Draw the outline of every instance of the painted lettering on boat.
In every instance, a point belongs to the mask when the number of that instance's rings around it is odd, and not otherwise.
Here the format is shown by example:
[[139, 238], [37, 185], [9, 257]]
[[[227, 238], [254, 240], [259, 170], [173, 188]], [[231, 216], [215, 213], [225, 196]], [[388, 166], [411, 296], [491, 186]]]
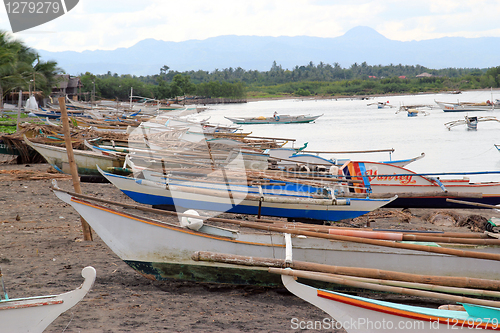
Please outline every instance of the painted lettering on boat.
[[370, 182], [375, 179], [378, 181], [384, 181], [388, 182], [392, 181], [394, 182], [398, 182], [403, 185], [411, 184], [415, 184], [417, 180], [413, 179], [413, 175], [398, 175], [392, 176], [386, 175], [378, 176], [378, 170], [376, 169], [367, 169], [366, 173]]

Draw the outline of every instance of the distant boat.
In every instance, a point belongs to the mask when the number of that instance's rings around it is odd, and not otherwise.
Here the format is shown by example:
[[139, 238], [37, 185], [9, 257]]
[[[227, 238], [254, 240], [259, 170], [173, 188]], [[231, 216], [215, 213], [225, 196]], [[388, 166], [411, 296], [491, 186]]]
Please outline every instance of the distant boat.
[[444, 112], [461, 112], [484, 111], [488, 111], [496, 109], [500, 109], [500, 100], [496, 99], [495, 102], [488, 101], [479, 103], [463, 102], [452, 103], [448, 102], [442, 102], [434, 101]]
[[500, 122], [496, 117], [490, 116], [483, 117], [473, 116], [465, 116], [463, 120], [459, 120], [448, 122], [444, 124], [447, 128], [449, 131], [452, 127], [460, 125], [467, 125], [467, 129], [470, 130], [477, 130], [478, 122], [493, 121]]
[[0, 301], [0, 319], [2, 332], [43, 332], [61, 314], [74, 306], [83, 299], [93, 285], [96, 277], [96, 272], [93, 267], [89, 266], [82, 269], [82, 275], [85, 279], [82, 285], [73, 291], [57, 295], [42, 296], [11, 299], [5, 299]]
[[407, 112], [407, 116], [410, 117], [414, 117], [420, 115], [428, 116], [430, 113], [423, 109], [431, 109], [434, 107], [430, 105], [401, 105], [398, 111], [396, 111], [396, 114], [400, 112]]
[[389, 104], [389, 101], [386, 102], [380, 102], [368, 103], [367, 106], [376, 105], [377, 105], [378, 110], [379, 109], [381, 109], [387, 106], [391, 108], [395, 107], [394, 106]]
[[323, 115], [323, 114], [314, 116], [308, 115], [299, 115], [295, 116], [291, 115], [277, 115], [270, 117], [261, 116], [257, 117], [239, 117], [241, 118], [225, 117], [225, 118], [231, 121], [236, 124], [278, 124], [301, 123], [307, 123], [312, 122]]

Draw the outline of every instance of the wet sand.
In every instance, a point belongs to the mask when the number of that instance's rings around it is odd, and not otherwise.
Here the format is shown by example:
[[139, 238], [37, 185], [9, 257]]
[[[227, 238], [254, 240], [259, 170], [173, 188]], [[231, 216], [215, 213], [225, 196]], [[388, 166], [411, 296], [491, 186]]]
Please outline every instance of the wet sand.
[[[321, 321], [329, 317], [322, 311], [292, 295], [282, 288], [273, 289], [256, 287], [226, 286], [175, 281], [169, 282], [155, 282], [144, 278], [123, 262], [109, 249], [95, 233], [93, 242], [82, 241], [80, 218], [70, 206], [57, 199], [50, 189], [51, 177], [63, 175], [47, 173], [50, 168], [48, 164], [15, 165], [9, 164], [0, 164], [0, 261], [6, 289], [10, 298], [57, 294], [74, 289], [82, 283], [81, 269], [89, 265], [95, 267], [97, 274], [95, 285], [83, 301], [62, 315], [47, 328], [46, 332], [220, 332], [281, 332], [298, 331], [297, 322], [306, 327], [308, 322]], [[489, 210], [464, 210], [444, 211], [419, 209], [410, 211], [412, 215], [406, 215], [399, 210], [383, 209], [381, 213], [354, 220], [348, 223], [386, 228], [468, 231], [468, 227], [440, 226], [426, 221], [431, 216], [441, 215], [441, 222], [446, 222], [449, 215], [463, 216], [478, 214], [488, 218], [500, 214]], [[110, 184], [97, 184], [81, 183], [84, 194], [95, 195], [117, 201], [134, 203]], [[73, 190], [70, 177], [64, 176], [57, 182], [62, 189]], [[327, 331], [342, 332], [346, 331], [329, 329]]]

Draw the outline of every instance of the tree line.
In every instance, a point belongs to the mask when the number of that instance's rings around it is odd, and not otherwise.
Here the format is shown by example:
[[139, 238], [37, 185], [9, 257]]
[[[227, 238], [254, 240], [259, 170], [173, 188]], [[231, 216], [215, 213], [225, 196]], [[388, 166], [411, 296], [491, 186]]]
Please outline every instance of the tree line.
[[[180, 72], [171, 69], [166, 65], [161, 68], [159, 74], [144, 76], [122, 75], [109, 73], [102, 75], [82, 74], [81, 78], [85, 91], [90, 91], [95, 82], [96, 94], [104, 98], [127, 99], [130, 93], [130, 88], [133, 87], [134, 94], [150, 98], [162, 99], [188, 95], [219, 98], [219, 97], [230, 98], [259, 97], [285, 95], [307, 96], [312, 95], [363, 95], [393, 93], [415, 93], [425, 91], [460, 90], [494, 87], [500, 87], [499, 71], [500, 67], [487, 69], [471, 68], [456, 68], [432, 69], [418, 65], [369, 65], [365, 62], [352, 64], [349, 68], [342, 68], [337, 62], [332, 65], [321, 62], [315, 66], [312, 62], [304, 66], [296, 66], [292, 70], [284, 69], [274, 61], [269, 71], [246, 70], [241, 68], [216, 69], [210, 72], [201, 70]], [[421, 73], [429, 73], [431, 77], [416, 78]]]

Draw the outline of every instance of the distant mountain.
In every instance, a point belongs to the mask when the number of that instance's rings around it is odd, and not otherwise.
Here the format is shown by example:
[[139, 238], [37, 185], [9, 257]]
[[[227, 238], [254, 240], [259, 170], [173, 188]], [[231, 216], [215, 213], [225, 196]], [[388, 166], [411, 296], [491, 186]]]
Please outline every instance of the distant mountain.
[[266, 71], [270, 69], [274, 60], [285, 69], [291, 69], [297, 66], [306, 65], [311, 61], [315, 64], [321, 62], [329, 64], [339, 63], [343, 67], [349, 67], [354, 63], [366, 62], [370, 65], [387, 65], [391, 64], [420, 65], [434, 69], [451, 67], [460, 68], [486, 68], [500, 65], [500, 37], [471, 38], [449, 37], [428, 40], [403, 42], [388, 39], [371, 28], [359, 26], [350, 30], [342, 36], [334, 38], [325, 38], [301, 36], [293, 37], [284, 37], [239, 36], [231, 35], [215, 37], [204, 40], [190, 40], [182, 42], [169, 42], [152, 39], [143, 40], [131, 47], [107, 51], [103, 50], [76, 52], [71, 51], [53, 52], [38, 50], [44, 60], [55, 60], [68, 74], [77, 75], [88, 71], [95, 74], [103, 74], [109, 72], [121, 74], [150, 75], [159, 73], [161, 66], [168, 65], [170, 69], [179, 71], [200, 70], [212, 71], [218, 69], [241, 67], [246, 70]]

